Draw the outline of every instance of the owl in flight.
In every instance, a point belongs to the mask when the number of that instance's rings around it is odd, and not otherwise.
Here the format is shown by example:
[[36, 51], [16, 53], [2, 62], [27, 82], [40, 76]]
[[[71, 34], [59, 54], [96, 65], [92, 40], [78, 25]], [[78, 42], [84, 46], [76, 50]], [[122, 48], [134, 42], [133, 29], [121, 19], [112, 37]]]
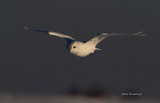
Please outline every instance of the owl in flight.
[[116, 36], [125, 35], [140, 36], [144, 36], [146, 35], [141, 32], [143, 31], [131, 34], [123, 34], [107, 33], [99, 33], [95, 36], [89, 40], [85, 42], [78, 41], [75, 39], [71, 37], [70, 36], [55, 32], [49, 31], [35, 30], [31, 30], [26, 27], [24, 27], [26, 30], [31, 31], [40, 32], [49, 33], [47, 34], [52, 35], [60, 37], [66, 40], [67, 42], [67, 48], [71, 54], [73, 54], [80, 57], [84, 57], [92, 53], [94, 53], [95, 50], [100, 50], [100, 49], [96, 47], [98, 43], [99, 43], [106, 38], [110, 36]]

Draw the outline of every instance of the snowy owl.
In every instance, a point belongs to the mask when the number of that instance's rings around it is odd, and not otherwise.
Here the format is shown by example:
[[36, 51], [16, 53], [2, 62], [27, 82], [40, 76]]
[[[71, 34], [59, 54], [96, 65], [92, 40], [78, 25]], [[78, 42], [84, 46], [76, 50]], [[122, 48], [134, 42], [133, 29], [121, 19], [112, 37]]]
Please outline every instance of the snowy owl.
[[80, 57], [84, 57], [92, 53], [94, 53], [95, 50], [100, 50], [100, 49], [96, 47], [98, 43], [99, 43], [106, 38], [110, 36], [126, 35], [139, 36], [144, 36], [146, 35], [141, 32], [143, 31], [131, 34], [123, 34], [107, 33], [99, 33], [95, 36], [89, 40], [85, 42], [78, 41], [75, 39], [71, 37], [70, 36], [55, 32], [49, 31], [35, 30], [31, 30], [26, 27], [24, 27], [26, 30], [40, 32], [49, 33], [47, 34], [52, 35], [60, 37], [66, 40], [67, 42], [67, 48], [70, 53]]

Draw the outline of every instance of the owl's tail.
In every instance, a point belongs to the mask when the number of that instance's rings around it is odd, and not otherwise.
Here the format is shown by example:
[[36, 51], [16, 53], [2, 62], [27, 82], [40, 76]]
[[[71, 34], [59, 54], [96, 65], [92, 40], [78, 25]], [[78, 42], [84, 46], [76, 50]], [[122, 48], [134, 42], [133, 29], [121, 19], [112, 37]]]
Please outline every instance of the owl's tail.
[[98, 48], [97, 48], [94, 50], [102, 50]]

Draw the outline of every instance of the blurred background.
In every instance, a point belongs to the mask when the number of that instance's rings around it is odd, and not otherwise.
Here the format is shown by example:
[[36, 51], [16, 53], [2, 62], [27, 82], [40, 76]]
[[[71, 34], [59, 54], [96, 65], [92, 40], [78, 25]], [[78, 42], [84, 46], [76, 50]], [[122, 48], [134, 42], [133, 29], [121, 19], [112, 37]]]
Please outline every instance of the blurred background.
[[[159, 74], [160, 70], [160, 38], [160, 18], [160, 1], [158, 0], [80, 0], [1, 0], [0, 3], [0, 103], [76, 103], [74, 102], [83, 103], [104, 103], [108, 102], [111, 103], [123, 101], [139, 101], [147, 103], [148, 102], [159, 102], [160, 94], [160, 78]], [[76, 56], [69, 54], [66, 49], [65, 40], [54, 36], [50, 36], [46, 34], [34, 32], [31, 32], [24, 30], [24, 25], [32, 29], [49, 30], [66, 34], [83, 41], [91, 38], [100, 32], [113, 33], [134, 33], [142, 30], [148, 35], [144, 37], [121, 36], [109, 37], [96, 46], [102, 50], [98, 51], [84, 58], [80, 58]], [[136, 95], [126, 95], [130, 93], [135, 94]]]

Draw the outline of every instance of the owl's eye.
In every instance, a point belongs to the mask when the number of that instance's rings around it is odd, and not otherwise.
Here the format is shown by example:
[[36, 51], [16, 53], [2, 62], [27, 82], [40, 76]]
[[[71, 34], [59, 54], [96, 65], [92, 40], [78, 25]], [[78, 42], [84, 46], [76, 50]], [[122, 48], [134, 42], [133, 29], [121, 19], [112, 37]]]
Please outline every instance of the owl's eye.
[[74, 50], [76, 47], [77, 46], [73, 46]]

